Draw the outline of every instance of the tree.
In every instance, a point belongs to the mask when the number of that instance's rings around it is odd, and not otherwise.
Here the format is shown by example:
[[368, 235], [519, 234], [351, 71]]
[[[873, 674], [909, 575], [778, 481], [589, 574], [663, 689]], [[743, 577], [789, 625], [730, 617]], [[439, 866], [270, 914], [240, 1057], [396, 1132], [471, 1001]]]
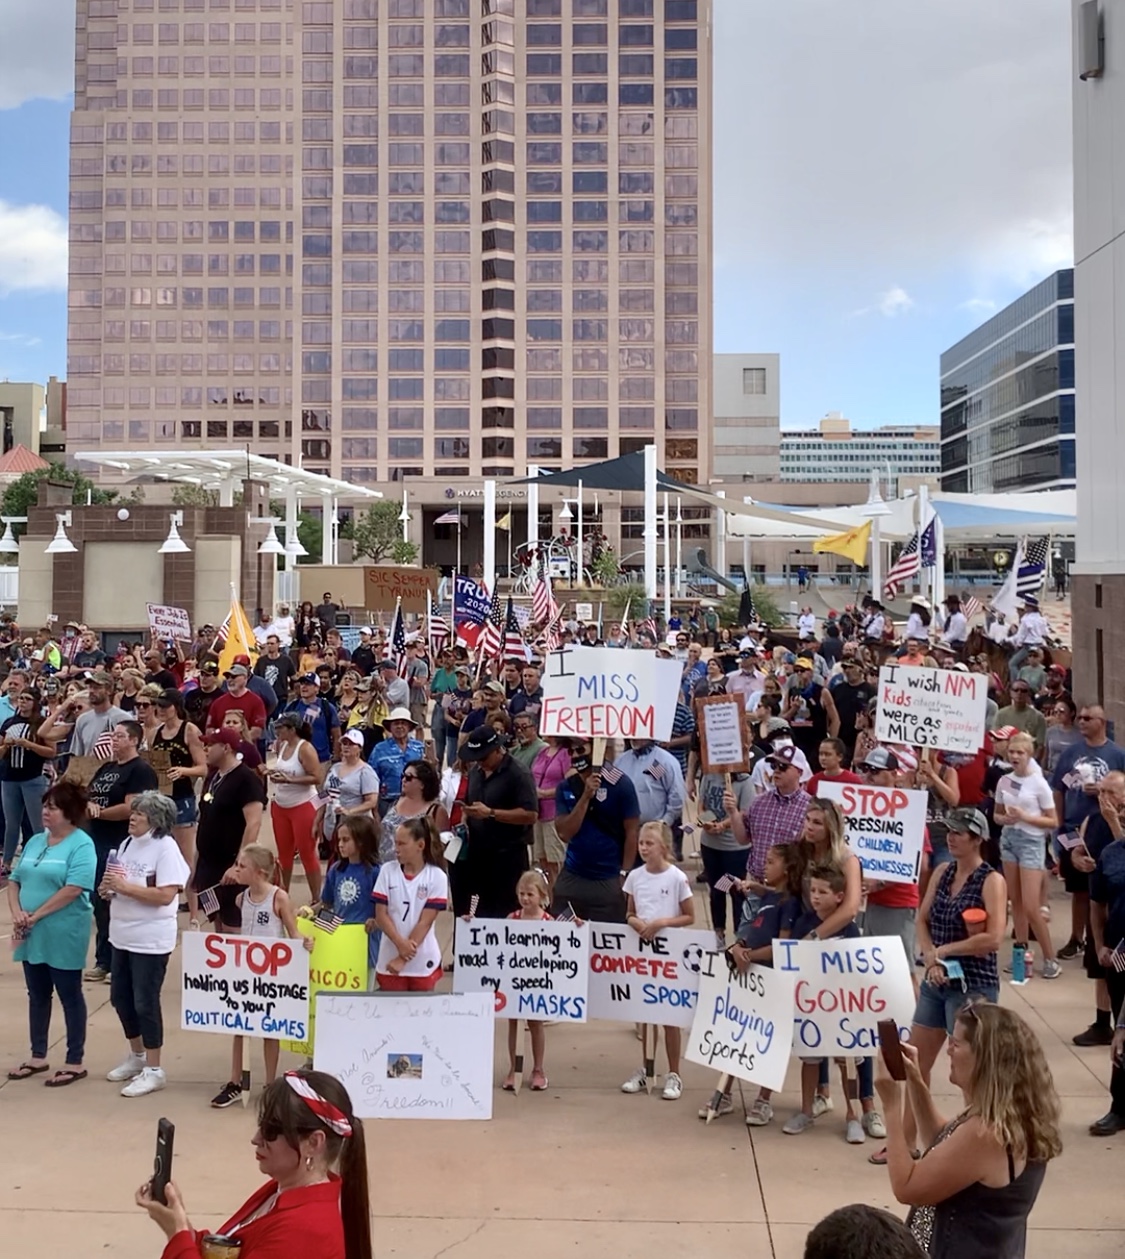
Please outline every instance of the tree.
[[219, 492], [199, 485], [188, 483], [178, 483], [173, 487], [172, 498], [173, 505], [179, 508], [188, 507], [215, 507], [219, 505]]
[[370, 506], [364, 514], [353, 517], [351, 532], [354, 558], [359, 559], [366, 557], [375, 563], [390, 561], [399, 564], [409, 564], [416, 559], [419, 549], [417, 545], [402, 539], [401, 503], [384, 499]]
[[[0, 514], [7, 516], [28, 516], [30, 508], [37, 504], [40, 484], [45, 480], [72, 486], [71, 503], [75, 505], [85, 505], [88, 500], [95, 505], [105, 505], [119, 498], [116, 491], [104, 491], [78, 471], [54, 462], [49, 467], [25, 473], [15, 480], [6, 488], [0, 501]], [[26, 525], [14, 526], [17, 537], [26, 531]]]
[[[783, 626], [787, 620], [778, 609], [774, 593], [762, 584], [754, 583], [750, 587], [756, 614], [763, 624], [773, 627]], [[717, 605], [721, 623], [725, 626], [734, 626], [740, 623], [738, 618], [741, 594], [731, 592], [723, 595]]]
[[606, 590], [604, 600], [611, 616], [619, 619], [625, 616], [626, 609], [629, 610], [629, 621], [636, 622], [646, 617], [649, 603], [644, 584], [639, 582], [630, 583], [612, 586]]
[[319, 563], [321, 558], [323, 539], [323, 525], [321, 517], [302, 511], [298, 517], [298, 539], [309, 555], [298, 558], [297, 563]]

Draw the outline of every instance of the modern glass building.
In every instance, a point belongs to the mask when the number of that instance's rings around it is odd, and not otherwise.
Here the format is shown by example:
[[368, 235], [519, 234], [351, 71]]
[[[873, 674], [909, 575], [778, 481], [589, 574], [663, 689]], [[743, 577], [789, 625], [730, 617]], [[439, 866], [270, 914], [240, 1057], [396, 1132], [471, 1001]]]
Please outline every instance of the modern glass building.
[[943, 490], [958, 492], [1004, 492], [1071, 488], [1075, 487], [1075, 382], [1073, 269], [1058, 270], [941, 355], [941, 481]]

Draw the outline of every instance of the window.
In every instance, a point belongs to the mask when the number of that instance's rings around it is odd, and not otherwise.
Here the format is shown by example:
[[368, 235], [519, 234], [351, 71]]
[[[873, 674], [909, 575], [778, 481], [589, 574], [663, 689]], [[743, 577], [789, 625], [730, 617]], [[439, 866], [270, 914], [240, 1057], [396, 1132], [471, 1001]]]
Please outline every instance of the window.
[[759, 396], [766, 394], [766, 368], [743, 368], [743, 375], [742, 387], [744, 395]]
[[603, 459], [608, 456], [608, 439], [604, 438], [576, 437], [573, 440], [573, 457], [578, 459], [587, 458], [596, 458]]

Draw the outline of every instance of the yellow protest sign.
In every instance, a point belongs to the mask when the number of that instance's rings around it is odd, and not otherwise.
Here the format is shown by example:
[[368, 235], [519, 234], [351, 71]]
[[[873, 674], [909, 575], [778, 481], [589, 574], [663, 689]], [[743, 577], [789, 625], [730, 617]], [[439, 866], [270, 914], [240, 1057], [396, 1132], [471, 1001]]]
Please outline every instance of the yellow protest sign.
[[303, 1042], [284, 1040], [280, 1042], [281, 1048], [310, 1058], [313, 1053], [316, 995], [320, 991], [364, 992], [368, 986], [368, 937], [364, 926], [360, 924], [339, 926], [334, 933], [326, 932], [309, 919], [297, 918], [297, 924], [300, 934], [313, 938], [314, 946], [310, 956], [309, 979], [309, 1039]]

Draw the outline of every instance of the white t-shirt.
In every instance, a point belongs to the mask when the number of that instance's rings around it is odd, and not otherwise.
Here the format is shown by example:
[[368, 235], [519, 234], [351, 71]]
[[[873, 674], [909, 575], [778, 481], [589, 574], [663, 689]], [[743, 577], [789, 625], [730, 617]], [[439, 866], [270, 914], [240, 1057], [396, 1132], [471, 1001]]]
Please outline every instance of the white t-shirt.
[[[373, 896], [374, 903], [385, 907], [400, 936], [408, 937], [425, 909], [446, 910], [448, 902], [448, 881], [445, 872], [435, 865], [426, 864], [414, 878], [407, 878], [398, 861], [390, 861], [381, 866]], [[432, 925], [412, 959], [405, 964], [399, 973], [406, 976], [426, 976], [441, 966], [441, 951]], [[385, 933], [380, 943], [376, 969], [378, 973], [390, 973], [389, 964], [398, 953]]]
[[[110, 901], [110, 942], [114, 948], [142, 954], [170, 954], [177, 944], [178, 894], [166, 905], [147, 904], [119, 892]], [[126, 838], [118, 852], [118, 860], [125, 867], [127, 881], [131, 884], [149, 888], [174, 886], [181, 890], [187, 885], [191, 871], [172, 836], [155, 837], [149, 832], [141, 836]]]
[[671, 865], [665, 870], [656, 874], [643, 867], [634, 868], [627, 876], [624, 885], [624, 892], [633, 898], [636, 915], [646, 922], [680, 916], [682, 901], [692, 899], [692, 891], [686, 875], [679, 867]]
[[[1006, 807], [1014, 806], [1033, 814], [1041, 816], [1054, 808], [1054, 799], [1052, 791], [1041, 771], [1036, 766], [1029, 775], [1021, 777], [1013, 773], [1005, 775], [996, 786], [996, 801]], [[1025, 835], [1043, 839], [1047, 833], [1044, 828], [1013, 822], [1010, 826]]]

